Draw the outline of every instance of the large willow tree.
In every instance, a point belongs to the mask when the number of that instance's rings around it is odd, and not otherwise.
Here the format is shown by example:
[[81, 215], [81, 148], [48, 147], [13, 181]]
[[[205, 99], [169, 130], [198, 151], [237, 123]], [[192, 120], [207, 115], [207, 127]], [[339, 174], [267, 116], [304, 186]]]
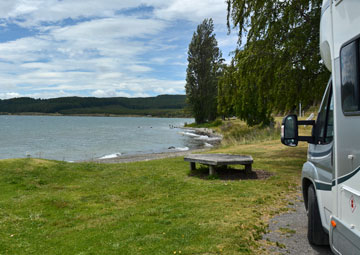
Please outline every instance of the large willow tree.
[[205, 19], [197, 28], [193, 35], [192, 40], [189, 45], [188, 54], [188, 63], [185, 90], [186, 88], [187, 101], [194, 115], [196, 123], [202, 123], [214, 120], [217, 115], [217, 89], [218, 79], [221, 73], [222, 61], [222, 55], [217, 45], [217, 43], [214, 32], [214, 27], [212, 19]]
[[[236, 114], [251, 125], [258, 124], [269, 124], [272, 112], [286, 112], [295, 110], [300, 101], [304, 107], [311, 106], [320, 100], [329, 75], [321, 61], [319, 50], [319, 31], [321, 11], [321, 0], [227, 0], [228, 8], [228, 24], [229, 30], [234, 29], [238, 30], [239, 45], [243, 45], [237, 52], [234, 58], [236, 65], [232, 75], [237, 87]], [[221, 88], [226, 92], [225, 86], [233, 86], [234, 82], [230, 85], [222, 80]], [[218, 98], [231, 96], [222, 93]]]

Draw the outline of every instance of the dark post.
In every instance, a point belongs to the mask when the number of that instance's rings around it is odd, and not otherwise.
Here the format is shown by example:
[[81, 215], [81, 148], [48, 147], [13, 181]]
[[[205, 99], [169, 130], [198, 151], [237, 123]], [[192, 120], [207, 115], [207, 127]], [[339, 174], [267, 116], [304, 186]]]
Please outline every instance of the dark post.
[[245, 172], [246, 174], [250, 174], [252, 171], [252, 165], [250, 164], [246, 164], [245, 167]]
[[194, 162], [190, 162], [190, 170], [192, 171], [196, 170], [196, 163]]

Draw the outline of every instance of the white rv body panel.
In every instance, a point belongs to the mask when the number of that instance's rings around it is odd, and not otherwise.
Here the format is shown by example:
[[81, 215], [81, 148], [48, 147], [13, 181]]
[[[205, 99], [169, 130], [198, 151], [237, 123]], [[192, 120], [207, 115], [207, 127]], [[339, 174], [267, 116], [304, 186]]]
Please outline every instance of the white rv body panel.
[[329, 192], [330, 191], [317, 190], [316, 193], [318, 199], [319, 207], [320, 209], [321, 207], [320, 214], [322, 223], [324, 228], [326, 229], [330, 229], [330, 219], [332, 212], [331, 213], [331, 208], [326, 207], [325, 204], [331, 204], [326, 202], [328, 201], [332, 202], [332, 196], [331, 191]]
[[359, 186], [360, 180], [360, 173], [358, 173], [347, 181], [339, 185], [339, 212], [338, 219], [342, 221], [347, 224], [350, 228], [355, 229], [359, 231], [360, 229], [359, 212], [360, 214], [360, 192], [358, 188], [354, 189]]
[[360, 196], [360, 185], [360, 174], [355, 172], [360, 164], [360, 136], [354, 132], [360, 125], [360, 120], [359, 116], [345, 116], [343, 112], [341, 98], [341, 72], [340, 53], [343, 46], [347, 43], [352, 41], [360, 35], [360, 1], [356, 0], [343, 0], [341, 1], [334, 1], [331, 6], [333, 30], [333, 64], [332, 73], [334, 84], [335, 107], [334, 111], [335, 123], [334, 131], [335, 143], [335, 192], [334, 197], [337, 201], [335, 205], [336, 209], [333, 213], [344, 225], [354, 230], [360, 231]]
[[[341, 52], [343, 48], [356, 40], [360, 35], [360, 0], [323, 0], [322, 13], [320, 28], [320, 52], [325, 65], [332, 73], [334, 105], [334, 140], [332, 154], [333, 152], [333, 165], [331, 187], [325, 185], [325, 189], [318, 189], [318, 187], [323, 188], [324, 185], [317, 185], [317, 193], [322, 224], [330, 233], [330, 244], [333, 251], [338, 254], [360, 254], [360, 136], [356, 132], [360, 125], [360, 115], [358, 111], [350, 114], [344, 113], [343, 106], [345, 104], [342, 98], [342, 67], [353, 63], [352, 62], [341, 59]], [[354, 67], [352, 73], [357, 73], [360, 71]], [[358, 62], [359, 57], [358, 52], [356, 57]], [[310, 152], [311, 144], [308, 148]]]
[[334, 54], [333, 59], [339, 58], [340, 50], [344, 43], [346, 43], [360, 34], [360, 17], [359, 13], [360, 1], [358, 0], [344, 0], [340, 1], [334, 1], [332, 4], [333, 27], [334, 41], [333, 43], [334, 47]]
[[328, 1], [323, 1], [321, 18], [320, 25], [320, 53], [325, 65], [331, 73], [332, 65], [332, 32], [332, 26], [331, 5], [331, 0], [326, 0]]

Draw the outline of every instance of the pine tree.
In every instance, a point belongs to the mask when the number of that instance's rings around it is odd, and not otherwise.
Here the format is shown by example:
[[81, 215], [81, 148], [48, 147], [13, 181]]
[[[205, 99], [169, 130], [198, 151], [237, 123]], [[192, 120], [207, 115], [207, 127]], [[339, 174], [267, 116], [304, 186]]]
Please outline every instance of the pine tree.
[[218, 79], [222, 71], [222, 55], [217, 45], [217, 43], [214, 32], [214, 27], [212, 19], [206, 19], [199, 25], [194, 33], [188, 49], [188, 63], [185, 90], [186, 88], [187, 101], [194, 115], [196, 123], [202, 123], [215, 120], [217, 113], [217, 103]]

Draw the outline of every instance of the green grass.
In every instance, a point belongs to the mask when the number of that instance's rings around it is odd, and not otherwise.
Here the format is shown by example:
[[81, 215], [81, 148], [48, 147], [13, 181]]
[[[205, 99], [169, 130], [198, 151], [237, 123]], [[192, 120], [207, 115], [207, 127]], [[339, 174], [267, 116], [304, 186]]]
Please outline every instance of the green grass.
[[189, 175], [189, 165], [181, 158], [177, 158], [122, 164], [70, 163], [33, 159], [0, 160], [0, 254], [175, 254], [215, 254], [261, 254], [259, 240], [266, 231], [268, 218], [285, 210], [290, 198], [294, 197], [298, 189], [302, 164], [306, 158], [306, 145], [291, 149], [281, 145], [277, 139], [272, 141], [227, 147], [216, 152], [251, 154], [254, 159], [254, 168], [268, 171], [276, 174], [266, 180], [239, 180], [205, 179]]
[[223, 123], [224, 122], [220, 119], [216, 119], [215, 121], [206, 123], [199, 124], [193, 123], [185, 124], [185, 127], [202, 128], [213, 128], [221, 126]]
[[221, 125], [218, 125], [215, 129], [217, 132], [223, 134], [224, 139], [223, 141], [223, 145], [230, 146], [255, 143], [267, 141], [272, 140], [280, 140], [280, 125], [278, 121], [274, 126], [270, 127], [266, 127], [259, 125], [251, 127], [247, 126], [245, 122], [237, 119], [235, 120], [226, 120], [221, 122]]

